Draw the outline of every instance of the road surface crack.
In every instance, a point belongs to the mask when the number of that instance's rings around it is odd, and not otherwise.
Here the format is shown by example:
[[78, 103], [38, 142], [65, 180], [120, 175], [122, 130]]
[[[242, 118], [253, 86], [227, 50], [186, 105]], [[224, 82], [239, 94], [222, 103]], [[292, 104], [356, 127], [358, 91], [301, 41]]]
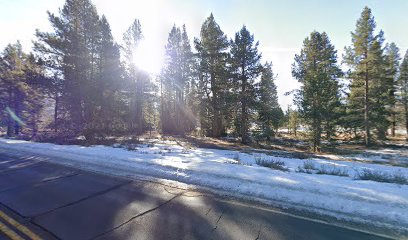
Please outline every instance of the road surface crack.
[[57, 210], [63, 208], [73, 205], [91, 198], [104, 194], [108, 192], [116, 189], [128, 184], [132, 182], [133, 181], [127, 181], [113, 186], [104, 190], [100, 191], [97, 192], [80, 199], [53, 209], [51, 209], [45, 212], [39, 214], [31, 218], [33, 219], [37, 218], [41, 216], [45, 215], [49, 213]]
[[124, 222], [110, 229], [95, 236], [89, 239], [95, 239], [102, 236], [107, 234], [115, 230], [120, 228], [136, 219], [140, 217], [156, 210], [169, 203], [176, 198], [179, 197], [185, 193], [185, 191], [174, 196], [168, 200], [158, 205], [158, 206], [141, 213], [130, 218]]
[[262, 225], [260, 225], [259, 228], [257, 236], [255, 239], [255, 240], [259, 240], [260, 234], [261, 233]]
[[211, 206], [207, 211], [205, 215], [207, 216], [210, 212], [212, 210]]
[[57, 176], [45, 179], [46, 180], [36, 181], [38, 182], [24, 184], [12, 187], [1, 190], [0, 193], [4, 193], [3, 192], [17, 189], [29, 186], [36, 186], [40, 184], [54, 181], [79, 175], [80, 174], [76, 172], [72, 172], [64, 175]]
[[170, 192], [164, 185], [163, 188], [165, 191], [165, 192], [169, 193], [169, 194], [174, 196], [179, 194], [180, 193], [176, 193]]
[[216, 222], [216, 224], [212, 231], [214, 231], [218, 228], [218, 224], [222, 217], [224, 212], [222, 212]]

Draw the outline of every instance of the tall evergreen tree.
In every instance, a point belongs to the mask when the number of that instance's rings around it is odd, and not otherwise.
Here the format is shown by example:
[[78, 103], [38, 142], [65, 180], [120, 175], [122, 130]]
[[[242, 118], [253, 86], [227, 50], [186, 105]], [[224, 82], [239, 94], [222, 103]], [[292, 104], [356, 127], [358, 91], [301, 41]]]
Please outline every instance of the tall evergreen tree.
[[145, 123], [144, 122], [143, 108], [145, 99], [144, 97], [149, 80], [146, 76], [141, 70], [137, 68], [135, 61], [139, 56], [136, 55], [136, 51], [140, 43], [143, 38], [142, 32], [141, 25], [139, 20], [135, 19], [134, 21], [124, 34], [123, 38], [125, 43], [124, 48], [124, 55], [126, 59], [126, 75], [128, 87], [128, 92], [130, 101], [129, 108], [129, 122], [130, 130], [135, 133], [139, 134], [143, 132]]
[[386, 84], [386, 79], [385, 75], [386, 69], [385, 59], [382, 44], [384, 43], [382, 30], [379, 34], [375, 35], [374, 31], [376, 26], [374, 18], [371, 13], [371, 9], [365, 7], [356, 25], [356, 30], [352, 34], [352, 46], [345, 49], [346, 53], [344, 57], [345, 61], [351, 68], [349, 76], [351, 79], [351, 91], [348, 98], [348, 106], [350, 117], [356, 129], [363, 129], [365, 133], [364, 136], [366, 145], [370, 145], [372, 140], [372, 129], [376, 129], [379, 137], [384, 137], [386, 129], [389, 125], [387, 111], [385, 106], [389, 98], [389, 84]]
[[395, 43], [390, 43], [392, 44], [387, 45], [385, 49], [386, 71], [386, 84], [387, 84], [386, 88], [388, 91], [388, 98], [387, 109], [390, 115], [391, 129], [391, 135], [395, 137], [395, 133], [397, 121], [396, 98], [397, 84], [399, 64], [400, 59], [399, 50]]
[[14, 134], [18, 135], [20, 131], [21, 127], [24, 123], [21, 118], [23, 107], [22, 106], [24, 95], [28, 88], [24, 78], [24, 60], [25, 56], [22, 50], [21, 44], [18, 42], [12, 45], [10, 43], [4, 50], [1, 60], [1, 76], [2, 102], [2, 111], [5, 117], [1, 119], [6, 119], [7, 132], [7, 136], [11, 136]]
[[182, 102], [179, 116], [182, 118], [180, 122], [183, 126], [178, 128], [184, 131], [189, 131], [193, 130], [196, 126], [197, 117], [197, 113], [195, 110], [196, 101], [195, 88], [196, 80], [194, 76], [194, 70], [196, 67], [194, 59], [194, 56], [190, 42], [190, 38], [188, 36], [185, 25], [183, 24], [181, 32], [181, 72], [182, 70], [181, 79], [181, 84], [182, 88], [181, 97]]
[[296, 96], [295, 101], [302, 117], [311, 128], [313, 148], [314, 151], [320, 151], [321, 139], [324, 123], [331, 121], [334, 115], [333, 113], [340, 104], [339, 87], [338, 79], [342, 73], [337, 64], [337, 56], [335, 48], [331, 43], [326, 33], [320, 33], [315, 31], [310, 34], [310, 37], [306, 38], [303, 43], [303, 47], [299, 55], [295, 55], [295, 61], [292, 67], [292, 74], [302, 85]]
[[94, 123], [98, 126], [98, 131], [104, 133], [114, 133], [114, 126], [117, 126], [123, 122], [124, 114], [121, 110], [121, 106], [124, 105], [123, 98], [121, 95], [121, 90], [123, 89], [122, 74], [123, 69], [120, 62], [120, 50], [118, 45], [114, 42], [109, 23], [104, 15], [100, 20], [101, 40], [100, 38], [99, 56], [97, 68], [98, 72], [97, 73], [98, 80], [96, 85], [97, 89], [96, 96], [96, 110], [95, 115], [96, 115]]
[[403, 108], [403, 118], [405, 122], [406, 134], [406, 138], [408, 141], [408, 50], [407, 50], [404, 56], [401, 64], [399, 68], [400, 72], [398, 79], [398, 93], [399, 91], [398, 98], [399, 102], [402, 104]]
[[45, 66], [43, 60], [35, 57], [34, 53], [29, 53], [26, 58], [25, 63], [25, 81], [28, 87], [25, 93], [24, 101], [26, 115], [24, 116], [26, 120], [26, 125], [31, 131], [31, 136], [32, 138], [36, 137], [39, 127], [44, 119], [41, 117], [45, 104], [46, 103], [44, 99], [47, 94], [47, 87], [49, 79], [50, 78], [46, 77]]
[[211, 14], [202, 25], [200, 35], [200, 39], [195, 39], [195, 47], [197, 51], [198, 67], [198, 89], [201, 101], [200, 108], [200, 118], [201, 128], [207, 136], [218, 137], [226, 133], [226, 127], [225, 118], [228, 112], [226, 101], [226, 98], [228, 94], [229, 86], [227, 71], [226, 67], [228, 58], [228, 51], [229, 43], [226, 36], [214, 19], [213, 14]]
[[187, 107], [186, 97], [189, 93], [192, 79], [192, 57], [193, 57], [188, 37], [184, 25], [182, 30], [174, 25], [168, 37], [168, 42], [166, 46], [166, 61], [160, 77], [162, 84], [162, 110], [161, 115], [162, 131], [165, 133], [169, 133], [184, 134], [185, 131], [188, 130], [189, 122], [192, 121], [191, 116], [191, 110]]
[[45, 80], [43, 64], [35, 58], [33, 54], [25, 54], [22, 50], [21, 44], [18, 42], [15, 44], [9, 44], [1, 55], [0, 62], [0, 109], [3, 115], [1, 119], [5, 121], [1, 123], [7, 126], [7, 136], [19, 135], [25, 127], [32, 130], [32, 136], [36, 135], [38, 127], [40, 113], [44, 104], [43, 100], [44, 92], [41, 90]]
[[169, 34], [168, 41], [167, 45], [165, 46], [166, 54], [166, 61], [165, 66], [162, 70], [160, 78], [162, 87], [161, 94], [162, 92], [161, 110], [161, 125], [163, 133], [179, 133], [176, 129], [179, 123], [176, 118], [178, 117], [178, 104], [180, 104], [179, 97], [180, 90], [181, 70], [181, 60], [180, 56], [181, 54], [180, 50], [181, 42], [181, 33], [179, 28], [174, 25]]
[[240, 117], [241, 127], [240, 132], [242, 143], [250, 143], [249, 132], [251, 116], [256, 104], [256, 97], [255, 80], [261, 73], [263, 69], [261, 63], [260, 64], [261, 55], [258, 51], [259, 42], [254, 43], [254, 37], [247, 29], [244, 25], [241, 30], [236, 33], [234, 41], [231, 41], [231, 67], [234, 81], [233, 85], [237, 87], [238, 97], [240, 104]]
[[53, 61], [55, 66], [62, 72], [63, 80], [62, 102], [69, 115], [67, 127], [77, 133], [84, 133], [87, 137], [92, 138], [94, 134], [92, 129], [92, 124], [95, 118], [94, 113], [97, 105], [95, 101], [98, 77], [97, 73], [101, 43], [100, 20], [95, 7], [89, 0], [67, 0], [64, 6], [60, 11], [58, 16], [48, 12], [50, 22], [54, 31], [49, 33], [37, 31], [37, 38], [36, 49], [39, 54], [43, 56], [49, 61]]
[[369, 86], [369, 91], [373, 94], [369, 101], [371, 101], [370, 105], [370, 109], [371, 121], [373, 126], [376, 131], [376, 135], [379, 139], [384, 140], [386, 136], [387, 131], [390, 125], [391, 96], [391, 94], [393, 91], [393, 86], [392, 82], [388, 80], [387, 74], [387, 70], [386, 57], [384, 53], [383, 42], [384, 44], [383, 32], [381, 31], [372, 46], [369, 53], [368, 60], [373, 63], [373, 68], [368, 72], [372, 77], [371, 86]]
[[268, 140], [275, 136], [277, 129], [282, 121], [283, 117], [283, 112], [279, 105], [278, 101], [277, 88], [274, 82], [275, 78], [272, 68], [272, 62], [266, 62], [265, 66], [264, 66], [259, 84], [258, 93], [257, 92], [258, 98], [257, 110], [258, 112], [258, 120], [261, 126], [262, 134]]

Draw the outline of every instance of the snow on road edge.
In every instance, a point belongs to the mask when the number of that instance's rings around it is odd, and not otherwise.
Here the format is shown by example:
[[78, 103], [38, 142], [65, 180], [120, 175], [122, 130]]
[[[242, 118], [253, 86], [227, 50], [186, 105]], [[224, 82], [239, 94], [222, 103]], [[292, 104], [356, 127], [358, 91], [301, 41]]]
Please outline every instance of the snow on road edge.
[[[206, 149], [195, 149], [187, 151], [180, 146], [161, 143], [154, 146], [141, 145], [137, 151], [129, 151], [122, 149], [103, 146], [86, 147], [71, 145], [67, 146], [44, 143], [38, 143], [0, 138], [0, 148], [15, 150], [52, 157], [49, 161], [93, 171], [128, 177], [139, 175], [144, 175], [178, 181], [224, 191], [254, 198], [274, 201], [312, 211], [345, 220], [359, 221], [381, 227], [393, 228], [404, 232], [408, 232], [408, 186], [368, 181], [358, 181], [345, 177], [299, 173], [294, 170], [305, 161], [300, 159], [275, 158], [285, 162], [289, 169], [288, 173], [255, 165], [254, 155], [234, 151]], [[371, 168], [383, 171], [400, 171], [407, 175], [408, 169], [361, 163], [355, 163], [315, 159], [316, 164], [333, 164], [343, 167], [351, 172], [362, 168]], [[230, 164], [237, 156], [244, 165]], [[256, 157], [271, 157], [261, 154], [257, 154]]]

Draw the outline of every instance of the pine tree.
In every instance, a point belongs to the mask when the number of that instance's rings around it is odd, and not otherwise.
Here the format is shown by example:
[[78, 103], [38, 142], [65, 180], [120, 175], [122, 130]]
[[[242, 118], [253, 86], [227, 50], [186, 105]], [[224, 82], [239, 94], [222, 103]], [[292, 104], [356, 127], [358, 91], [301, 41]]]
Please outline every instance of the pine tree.
[[43, 105], [44, 92], [42, 91], [45, 79], [43, 65], [41, 61], [35, 58], [33, 54], [25, 54], [22, 50], [21, 44], [18, 42], [15, 44], [9, 44], [4, 50], [0, 59], [0, 109], [3, 115], [1, 119], [6, 121], [1, 124], [7, 125], [7, 136], [18, 135], [22, 132], [24, 126], [27, 130], [31, 130], [31, 136], [34, 137], [37, 133], [40, 113], [42, 109]]
[[45, 118], [41, 118], [42, 112], [44, 108], [45, 103], [44, 99], [47, 94], [47, 85], [50, 78], [46, 77], [45, 65], [42, 59], [36, 58], [33, 53], [29, 53], [25, 60], [24, 73], [25, 71], [25, 81], [28, 86], [24, 99], [25, 103], [25, 110], [26, 114], [25, 119], [26, 119], [27, 127], [31, 129], [31, 138], [36, 137], [40, 125]]
[[52, 126], [55, 132], [57, 133], [61, 123], [66, 122], [65, 118], [60, 116], [67, 112], [66, 110], [67, 103], [63, 101], [65, 97], [65, 80], [64, 73], [66, 69], [64, 65], [64, 57], [66, 49], [61, 38], [63, 33], [62, 32], [58, 35], [54, 33], [44, 33], [37, 30], [36, 33], [37, 39], [34, 43], [34, 51], [44, 60], [44, 64], [52, 76], [50, 76], [48, 80], [44, 86], [47, 90], [47, 97], [54, 101], [54, 113]]
[[405, 122], [406, 134], [406, 138], [408, 141], [408, 50], [407, 50], [404, 56], [401, 64], [399, 68], [400, 74], [399, 72], [398, 83], [398, 92], [399, 92], [398, 96], [398, 100], [403, 107], [403, 117]]
[[91, 94], [94, 107], [92, 120], [87, 124], [92, 124], [98, 134], [104, 134], [113, 133], [113, 126], [118, 125], [123, 122], [120, 116], [124, 114], [119, 111], [118, 104], [125, 104], [121, 102], [120, 91], [122, 87], [122, 69], [120, 61], [120, 53], [119, 46], [114, 42], [109, 24], [105, 16], [102, 16], [99, 22], [100, 37], [99, 42], [98, 51], [95, 56], [94, 73], [94, 83], [95, 93]]
[[132, 133], [140, 134], [143, 132], [145, 123], [144, 122], [143, 108], [144, 104], [144, 97], [145, 89], [149, 79], [145, 77], [147, 76], [139, 69], [138, 69], [135, 63], [135, 59], [140, 57], [136, 55], [136, 50], [140, 43], [143, 38], [142, 32], [141, 25], [139, 20], [135, 19], [134, 21], [124, 34], [123, 38], [125, 43], [124, 48], [124, 55], [126, 59], [126, 73], [128, 92], [130, 101], [129, 108], [129, 126]]
[[387, 72], [386, 57], [384, 54], [384, 48], [382, 47], [384, 42], [383, 36], [383, 32], [381, 31], [374, 42], [369, 52], [368, 59], [373, 65], [368, 74], [372, 76], [371, 86], [369, 86], [369, 90], [372, 94], [372, 97], [368, 100], [371, 101], [370, 106], [371, 106], [370, 111], [372, 125], [376, 131], [376, 136], [383, 141], [386, 137], [386, 132], [390, 125], [390, 98], [393, 91], [393, 84], [388, 80], [387, 76]]
[[197, 72], [198, 78], [198, 87], [200, 102], [200, 117], [201, 129], [207, 136], [218, 137], [226, 133], [226, 127], [225, 118], [228, 114], [228, 110], [226, 100], [228, 94], [229, 86], [227, 71], [226, 67], [228, 58], [228, 51], [229, 43], [226, 36], [215, 21], [212, 13], [201, 26], [200, 39], [195, 39], [195, 47], [197, 51], [198, 68]]
[[181, 118], [180, 123], [183, 124], [183, 127], [178, 127], [184, 132], [193, 130], [196, 126], [196, 119], [197, 113], [195, 110], [195, 102], [196, 98], [194, 90], [194, 86], [196, 83], [194, 76], [194, 70], [196, 66], [194, 60], [194, 56], [190, 42], [190, 38], [188, 36], [185, 25], [183, 24], [181, 34], [181, 72], [182, 70], [181, 79], [182, 91], [181, 95], [182, 103], [182, 111], [179, 115]]
[[351, 68], [349, 76], [351, 80], [351, 90], [347, 100], [350, 119], [353, 123], [355, 129], [361, 129], [365, 132], [364, 136], [366, 145], [370, 145], [372, 141], [372, 129], [377, 129], [377, 136], [381, 138], [385, 137], [385, 132], [389, 124], [387, 111], [385, 107], [389, 98], [389, 94], [390, 90], [385, 77], [386, 67], [382, 44], [384, 42], [382, 30], [379, 34], [375, 35], [374, 32], [376, 26], [374, 18], [371, 13], [371, 9], [365, 7], [356, 25], [356, 30], [352, 34], [352, 46], [345, 49], [346, 53], [344, 57], [345, 61]]
[[292, 67], [292, 74], [302, 85], [295, 97], [295, 101], [302, 117], [310, 127], [312, 135], [313, 151], [320, 151], [321, 139], [324, 123], [331, 122], [334, 115], [335, 108], [340, 104], [339, 87], [338, 79], [342, 73], [337, 64], [337, 55], [334, 47], [331, 43], [326, 33], [320, 33], [315, 31], [310, 34], [310, 37], [306, 38], [303, 43], [303, 47], [299, 55], [295, 55], [295, 61]]
[[399, 63], [400, 59], [399, 50], [395, 43], [390, 43], [392, 44], [387, 45], [385, 49], [386, 63], [386, 82], [387, 86], [386, 87], [388, 91], [388, 99], [387, 108], [390, 115], [391, 129], [391, 134], [394, 138], [396, 127], [397, 121], [396, 114], [397, 116], [396, 103], [396, 91], [398, 75]]
[[189, 93], [192, 79], [192, 57], [193, 57], [188, 37], [184, 25], [182, 31], [174, 25], [169, 34], [168, 41], [166, 47], [166, 62], [160, 77], [163, 89], [162, 90], [162, 112], [161, 116], [162, 130], [165, 133], [185, 134], [185, 132], [191, 124], [190, 122], [191, 110], [187, 107], [186, 97]]
[[1, 60], [1, 86], [2, 92], [4, 93], [2, 100], [2, 109], [5, 115], [2, 119], [6, 119], [7, 132], [7, 136], [18, 135], [22, 126], [20, 126], [25, 124], [22, 120], [23, 103], [24, 93], [27, 91], [28, 87], [24, 77], [24, 61], [25, 55], [22, 50], [21, 44], [18, 42], [15, 44], [9, 44], [4, 50]]
[[234, 85], [238, 94], [238, 98], [240, 103], [240, 119], [241, 125], [240, 134], [242, 139], [242, 143], [250, 143], [249, 132], [251, 116], [256, 104], [256, 97], [255, 80], [261, 73], [263, 68], [260, 63], [261, 55], [258, 51], [259, 42], [254, 43], [254, 38], [244, 25], [241, 30], [236, 33], [234, 41], [231, 41], [231, 66], [233, 77]]
[[54, 31], [49, 33], [37, 31], [36, 35], [38, 40], [35, 44], [35, 48], [38, 54], [42, 56], [57, 73], [61, 71], [62, 79], [62, 103], [67, 111], [69, 117], [65, 119], [67, 128], [76, 134], [81, 133], [85, 134], [87, 138], [93, 138], [95, 133], [92, 124], [95, 119], [95, 110], [98, 104], [94, 101], [97, 99], [98, 64], [100, 56], [101, 38], [100, 19], [94, 5], [88, 0], [67, 0], [64, 6], [60, 11], [58, 16], [48, 13], [50, 22]]
[[258, 98], [257, 108], [258, 114], [258, 120], [260, 123], [262, 132], [262, 136], [269, 140], [275, 136], [277, 129], [280, 125], [283, 119], [283, 112], [279, 105], [278, 101], [277, 88], [274, 82], [275, 78], [272, 68], [272, 62], [266, 62], [265, 66], [264, 66], [259, 84], [258, 93], [257, 92]]
[[288, 129], [290, 129], [289, 132], [293, 132], [294, 136], [297, 137], [297, 130], [298, 130], [300, 125], [299, 112], [296, 110], [291, 110], [289, 107], [288, 112]]

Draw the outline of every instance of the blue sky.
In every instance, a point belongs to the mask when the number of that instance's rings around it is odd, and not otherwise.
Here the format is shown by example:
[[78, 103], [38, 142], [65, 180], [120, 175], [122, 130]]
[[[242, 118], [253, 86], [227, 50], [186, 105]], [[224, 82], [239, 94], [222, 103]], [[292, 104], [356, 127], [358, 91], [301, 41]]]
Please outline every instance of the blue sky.
[[[305, 1], [297, 0], [274, 1], [270, 0], [154, 0], [143, 1], [131, 0], [93, 0], [100, 14], [105, 14], [110, 23], [115, 39], [120, 42], [123, 33], [135, 17], [140, 19], [145, 38], [141, 55], [145, 59], [139, 63], [150, 72], [157, 72], [160, 67], [164, 46], [170, 29], [175, 22], [178, 26], [185, 23], [191, 40], [199, 36], [200, 26], [205, 19], [212, 11], [222, 30], [231, 38], [245, 24], [259, 42], [264, 61], [272, 61], [274, 65], [274, 71], [278, 74], [277, 83], [280, 103], [284, 107], [291, 102], [291, 96], [284, 97], [284, 93], [298, 87], [298, 83], [291, 76], [291, 66], [294, 56], [299, 50], [305, 37], [313, 30], [326, 31], [341, 56], [343, 48], [351, 43], [350, 32], [354, 30], [356, 22], [364, 6], [369, 6], [372, 10], [376, 20], [378, 29], [384, 30], [386, 40], [397, 44], [402, 54], [408, 49], [408, 13], [408, 0], [347, 0], [337, 1], [309, 0]], [[47, 18], [46, 11], [57, 12], [58, 8], [63, 6], [65, 0], [0, 0], [0, 48], [2, 49], [9, 43], [20, 39], [26, 51], [30, 49], [36, 27], [42, 30], [50, 29]]]

